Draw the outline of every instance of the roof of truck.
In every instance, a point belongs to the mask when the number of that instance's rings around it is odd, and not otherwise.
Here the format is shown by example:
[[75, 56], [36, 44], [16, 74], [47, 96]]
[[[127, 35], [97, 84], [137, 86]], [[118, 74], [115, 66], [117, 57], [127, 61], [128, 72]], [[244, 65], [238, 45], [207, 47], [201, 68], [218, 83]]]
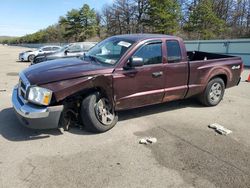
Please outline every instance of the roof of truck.
[[147, 39], [158, 38], [178, 38], [178, 37], [170, 35], [156, 34], [126, 34], [122, 35], [116, 35], [112, 37], [118, 38], [122, 38], [135, 41], [143, 40]]

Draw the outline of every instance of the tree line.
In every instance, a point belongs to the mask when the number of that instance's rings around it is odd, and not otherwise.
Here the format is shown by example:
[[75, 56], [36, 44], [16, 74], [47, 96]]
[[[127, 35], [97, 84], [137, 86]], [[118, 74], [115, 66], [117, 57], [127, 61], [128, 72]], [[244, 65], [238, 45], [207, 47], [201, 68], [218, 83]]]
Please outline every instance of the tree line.
[[97, 11], [85, 4], [81, 8], [68, 11], [66, 15], [60, 17], [58, 23], [48, 27], [35, 33], [12, 39], [1, 42], [10, 43], [33, 43], [66, 42], [73, 42], [91, 40], [100, 40], [109, 36], [120, 34], [143, 33], [159, 33], [164, 34], [177, 35], [186, 39], [214, 39], [237, 38], [245, 38], [250, 37], [250, 0], [115, 0], [112, 4], [108, 4], [103, 7], [102, 11]]

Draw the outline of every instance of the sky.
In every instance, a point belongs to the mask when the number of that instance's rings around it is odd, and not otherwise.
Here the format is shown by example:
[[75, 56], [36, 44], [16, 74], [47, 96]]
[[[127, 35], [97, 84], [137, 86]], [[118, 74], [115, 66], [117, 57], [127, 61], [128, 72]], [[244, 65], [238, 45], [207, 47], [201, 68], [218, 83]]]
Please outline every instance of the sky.
[[26, 34], [30, 34], [47, 27], [50, 25], [57, 23], [60, 16], [64, 16], [67, 12], [73, 8], [77, 9], [81, 7], [86, 3], [92, 8], [98, 11], [102, 10], [103, 5], [112, 3], [112, 0], [0, 0], [0, 36], [22, 36]]

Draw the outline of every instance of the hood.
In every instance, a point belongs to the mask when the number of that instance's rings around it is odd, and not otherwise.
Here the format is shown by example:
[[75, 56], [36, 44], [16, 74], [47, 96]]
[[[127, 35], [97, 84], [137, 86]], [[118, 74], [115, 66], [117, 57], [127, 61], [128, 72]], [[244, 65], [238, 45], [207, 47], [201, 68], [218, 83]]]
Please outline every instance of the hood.
[[32, 52], [32, 50], [29, 50], [21, 52], [21, 54]]
[[98, 64], [90, 62], [84, 61], [78, 58], [68, 58], [66, 59], [59, 59], [45, 62], [38, 64], [33, 65], [23, 71], [23, 72], [29, 81], [31, 85], [39, 85], [48, 83], [53, 82], [80, 77], [92, 75], [105, 74], [112, 73], [113, 71], [113, 66], [112, 68]]

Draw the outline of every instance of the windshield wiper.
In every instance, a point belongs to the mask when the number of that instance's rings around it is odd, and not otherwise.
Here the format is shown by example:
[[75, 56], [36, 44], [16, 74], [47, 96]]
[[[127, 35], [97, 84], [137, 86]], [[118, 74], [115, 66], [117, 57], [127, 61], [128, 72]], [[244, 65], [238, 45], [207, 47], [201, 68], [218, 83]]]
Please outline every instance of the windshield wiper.
[[84, 54], [84, 59], [87, 57], [88, 58], [92, 61], [96, 62], [94, 63], [100, 63], [98, 64], [102, 63], [98, 60], [98, 58], [92, 55], [88, 55]]
[[93, 61], [98, 62], [98, 59], [94, 56], [90, 55], [86, 56], [88, 57]]

